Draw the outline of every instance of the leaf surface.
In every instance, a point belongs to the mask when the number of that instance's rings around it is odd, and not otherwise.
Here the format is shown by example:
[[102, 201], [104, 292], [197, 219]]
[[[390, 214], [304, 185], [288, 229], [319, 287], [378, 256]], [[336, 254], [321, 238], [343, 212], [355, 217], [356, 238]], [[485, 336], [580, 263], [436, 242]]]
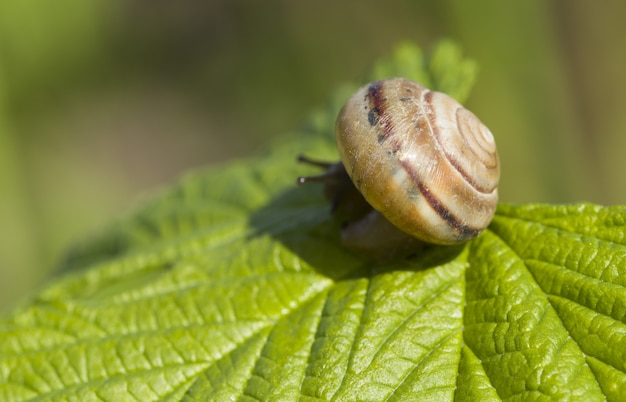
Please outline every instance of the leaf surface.
[[[295, 187], [295, 176], [312, 173], [310, 167], [296, 165], [295, 156], [300, 153], [336, 159], [332, 138], [332, 117], [353, 88], [340, 90], [325, 109], [316, 112], [303, 130], [265, 156], [195, 173], [75, 250], [65, 265], [65, 273], [0, 322], [0, 400], [311, 400], [455, 400], [468, 401], [550, 399], [593, 401], [626, 400], [626, 207], [604, 207], [593, 205], [501, 205], [490, 228], [462, 247], [432, 247], [415, 256], [389, 262], [376, 262], [344, 250], [319, 186]], [[475, 68], [449, 43], [443, 43], [428, 57], [410, 45], [402, 45], [390, 59], [375, 66], [372, 77], [401, 75], [424, 78], [430, 85], [455, 86], [460, 97]]]

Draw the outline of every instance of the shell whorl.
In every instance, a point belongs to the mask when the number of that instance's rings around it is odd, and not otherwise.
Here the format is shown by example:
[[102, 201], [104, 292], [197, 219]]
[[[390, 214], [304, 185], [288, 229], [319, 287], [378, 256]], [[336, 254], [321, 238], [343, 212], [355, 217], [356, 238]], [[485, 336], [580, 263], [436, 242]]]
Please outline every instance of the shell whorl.
[[488, 225], [494, 214], [497, 202], [497, 186], [499, 178], [499, 163], [493, 136], [474, 114], [461, 106], [456, 100], [442, 93], [431, 91], [416, 83], [402, 78], [394, 78], [375, 82], [361, 88], [343, 108], [337, 121], [337, 139], [339, 151], [348, 173], [367, 201], [396, 226], [407, 233], [424, 241], [437, 244], [456, 244], [474, 237]]

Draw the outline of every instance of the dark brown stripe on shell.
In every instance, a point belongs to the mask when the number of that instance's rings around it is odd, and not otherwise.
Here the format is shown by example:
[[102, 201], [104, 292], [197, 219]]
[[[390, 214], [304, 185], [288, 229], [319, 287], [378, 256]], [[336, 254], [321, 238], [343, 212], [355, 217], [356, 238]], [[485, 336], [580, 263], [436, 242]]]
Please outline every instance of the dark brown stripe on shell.
[[448, 160], [451, 164], [470, 185], [481, 193], [490, 193], [494, 190], [480, 185], [465, 171], [459, 163], [444, 147], [440, 140], [440, 133], [436, 121], [437, 117], [432, 107], [432, 98], [435, 94], [431, 91], [427, 91], [423, 98], [429, 110], [426, 112], [433, 135], [438, 144], [438, 148], [442, 149]]
[[[387, 102], [387, 98], [385, 95], [385, 81], [376, 81], [369, 86], [367, 96], [371, 102], [371, 109], [368, 115], [368, 121], [372, 126], [377, 125], [380, 129], [379, 135], [385, 139], [392, 135], [394, 131], [393, 123], [387, 111], [388, 107]], [[375, 117], [371, 114], [375, 113]]]
[[374, 126], [378, 124], [379, 118], [379, 113], [378, 109], [374, 108], [372, 108], [368, 113], [368, 124], [369, 122], [370, 126]]
[[458, 233], [461, 239], [476, 237], [482, 230], [477, 229], [462, 223], [461, 220], [448, 210], [444, 205], [430, 190], [420, 179], [410, 163], [401, 160], [401, 165], [409, 175], [419, 191], [427, 202], [443, 220]]

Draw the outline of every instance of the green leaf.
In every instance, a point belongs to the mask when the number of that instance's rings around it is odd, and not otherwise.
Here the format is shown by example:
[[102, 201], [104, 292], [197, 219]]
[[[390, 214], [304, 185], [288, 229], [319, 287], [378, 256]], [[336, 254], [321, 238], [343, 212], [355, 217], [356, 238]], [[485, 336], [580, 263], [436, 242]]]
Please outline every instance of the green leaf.
[[[295, 187], [295, 176], [311, 173], [311, 168], [294, 163], [298, 153], [331, 158], [337, 155], [330, 134], [343, 89], [326, 108], [314, 114], [306, 128], [265, 156], [191, 174], [133, 214], [75, 250], [64, 266], [66, 272], [0, 322], [0, 400], [339, 400], [498, 400], [503, 399], [626, 400], [626, 207], [530, 205], [501, 205], [491, 226], [476, 239], [461, 247], [433, 247], [414, 257], [388, 262], [376, 262], [344, 250], [320, 188], [313, 186]], [[446, 54], [458, 57], [458, 52], [438, 48], [426, 62], [419, 50], [404, 45], [392, 57], [415, 67], [433, 83], [458, 82], [465, 69], [455, 70], [442, 61]]]
[[431, 89], [435, 89], [448, 94], [462, 103], [466, 100], [474, 83], [478, 68], [476, 63], [472, 60], [463, 58], [459, 47], [449, 40], [442, 40], [437, 44], [430, 57], [425, 57], [422, 50], [409, 43], [402, 43], [396, 47], [389, 60], [382, 60], [375, 64], [368, 78], [373, 81], [379, 79], [391, 77], [404, 77], [418, 82]]

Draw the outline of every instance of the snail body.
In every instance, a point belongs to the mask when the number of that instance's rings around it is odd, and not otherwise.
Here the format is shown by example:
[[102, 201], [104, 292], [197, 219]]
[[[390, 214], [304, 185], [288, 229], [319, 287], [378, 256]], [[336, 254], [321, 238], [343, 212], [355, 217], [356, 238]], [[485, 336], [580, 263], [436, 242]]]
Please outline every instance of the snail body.
[[[344, 232], [350, 231], [350, 225], [365, 225], [357, 219], [376, 221], [371, 215], [379, 213], [401, 231], [423, 242], [442, 245], [449, 245], [462, 243], [478, 235], [492, 220], [498, 200], [499, 163], [494, 138], [488, 128], [473, 114], [448, 95], [430, 90], [415, 82], [401, 78], [392, 78], [371, 83], [360, 88], [348, 101], [339, 114], [336, 125], [336, 139], [343, 167], [356, 188], [372, 208], [372, 212], [344, 224]], [[366, 225], [360, 230], [377, 231], [377, 225]], [[357, 233], [357, 237], [364, 236], [369, 239], [377, 234]], [[347, 244], [353, 240], [342, 236]], [[333, 204], [340, 204], [341, 200], [334, 199]], [[335, 166], [335, 173], [340, 170]]]

